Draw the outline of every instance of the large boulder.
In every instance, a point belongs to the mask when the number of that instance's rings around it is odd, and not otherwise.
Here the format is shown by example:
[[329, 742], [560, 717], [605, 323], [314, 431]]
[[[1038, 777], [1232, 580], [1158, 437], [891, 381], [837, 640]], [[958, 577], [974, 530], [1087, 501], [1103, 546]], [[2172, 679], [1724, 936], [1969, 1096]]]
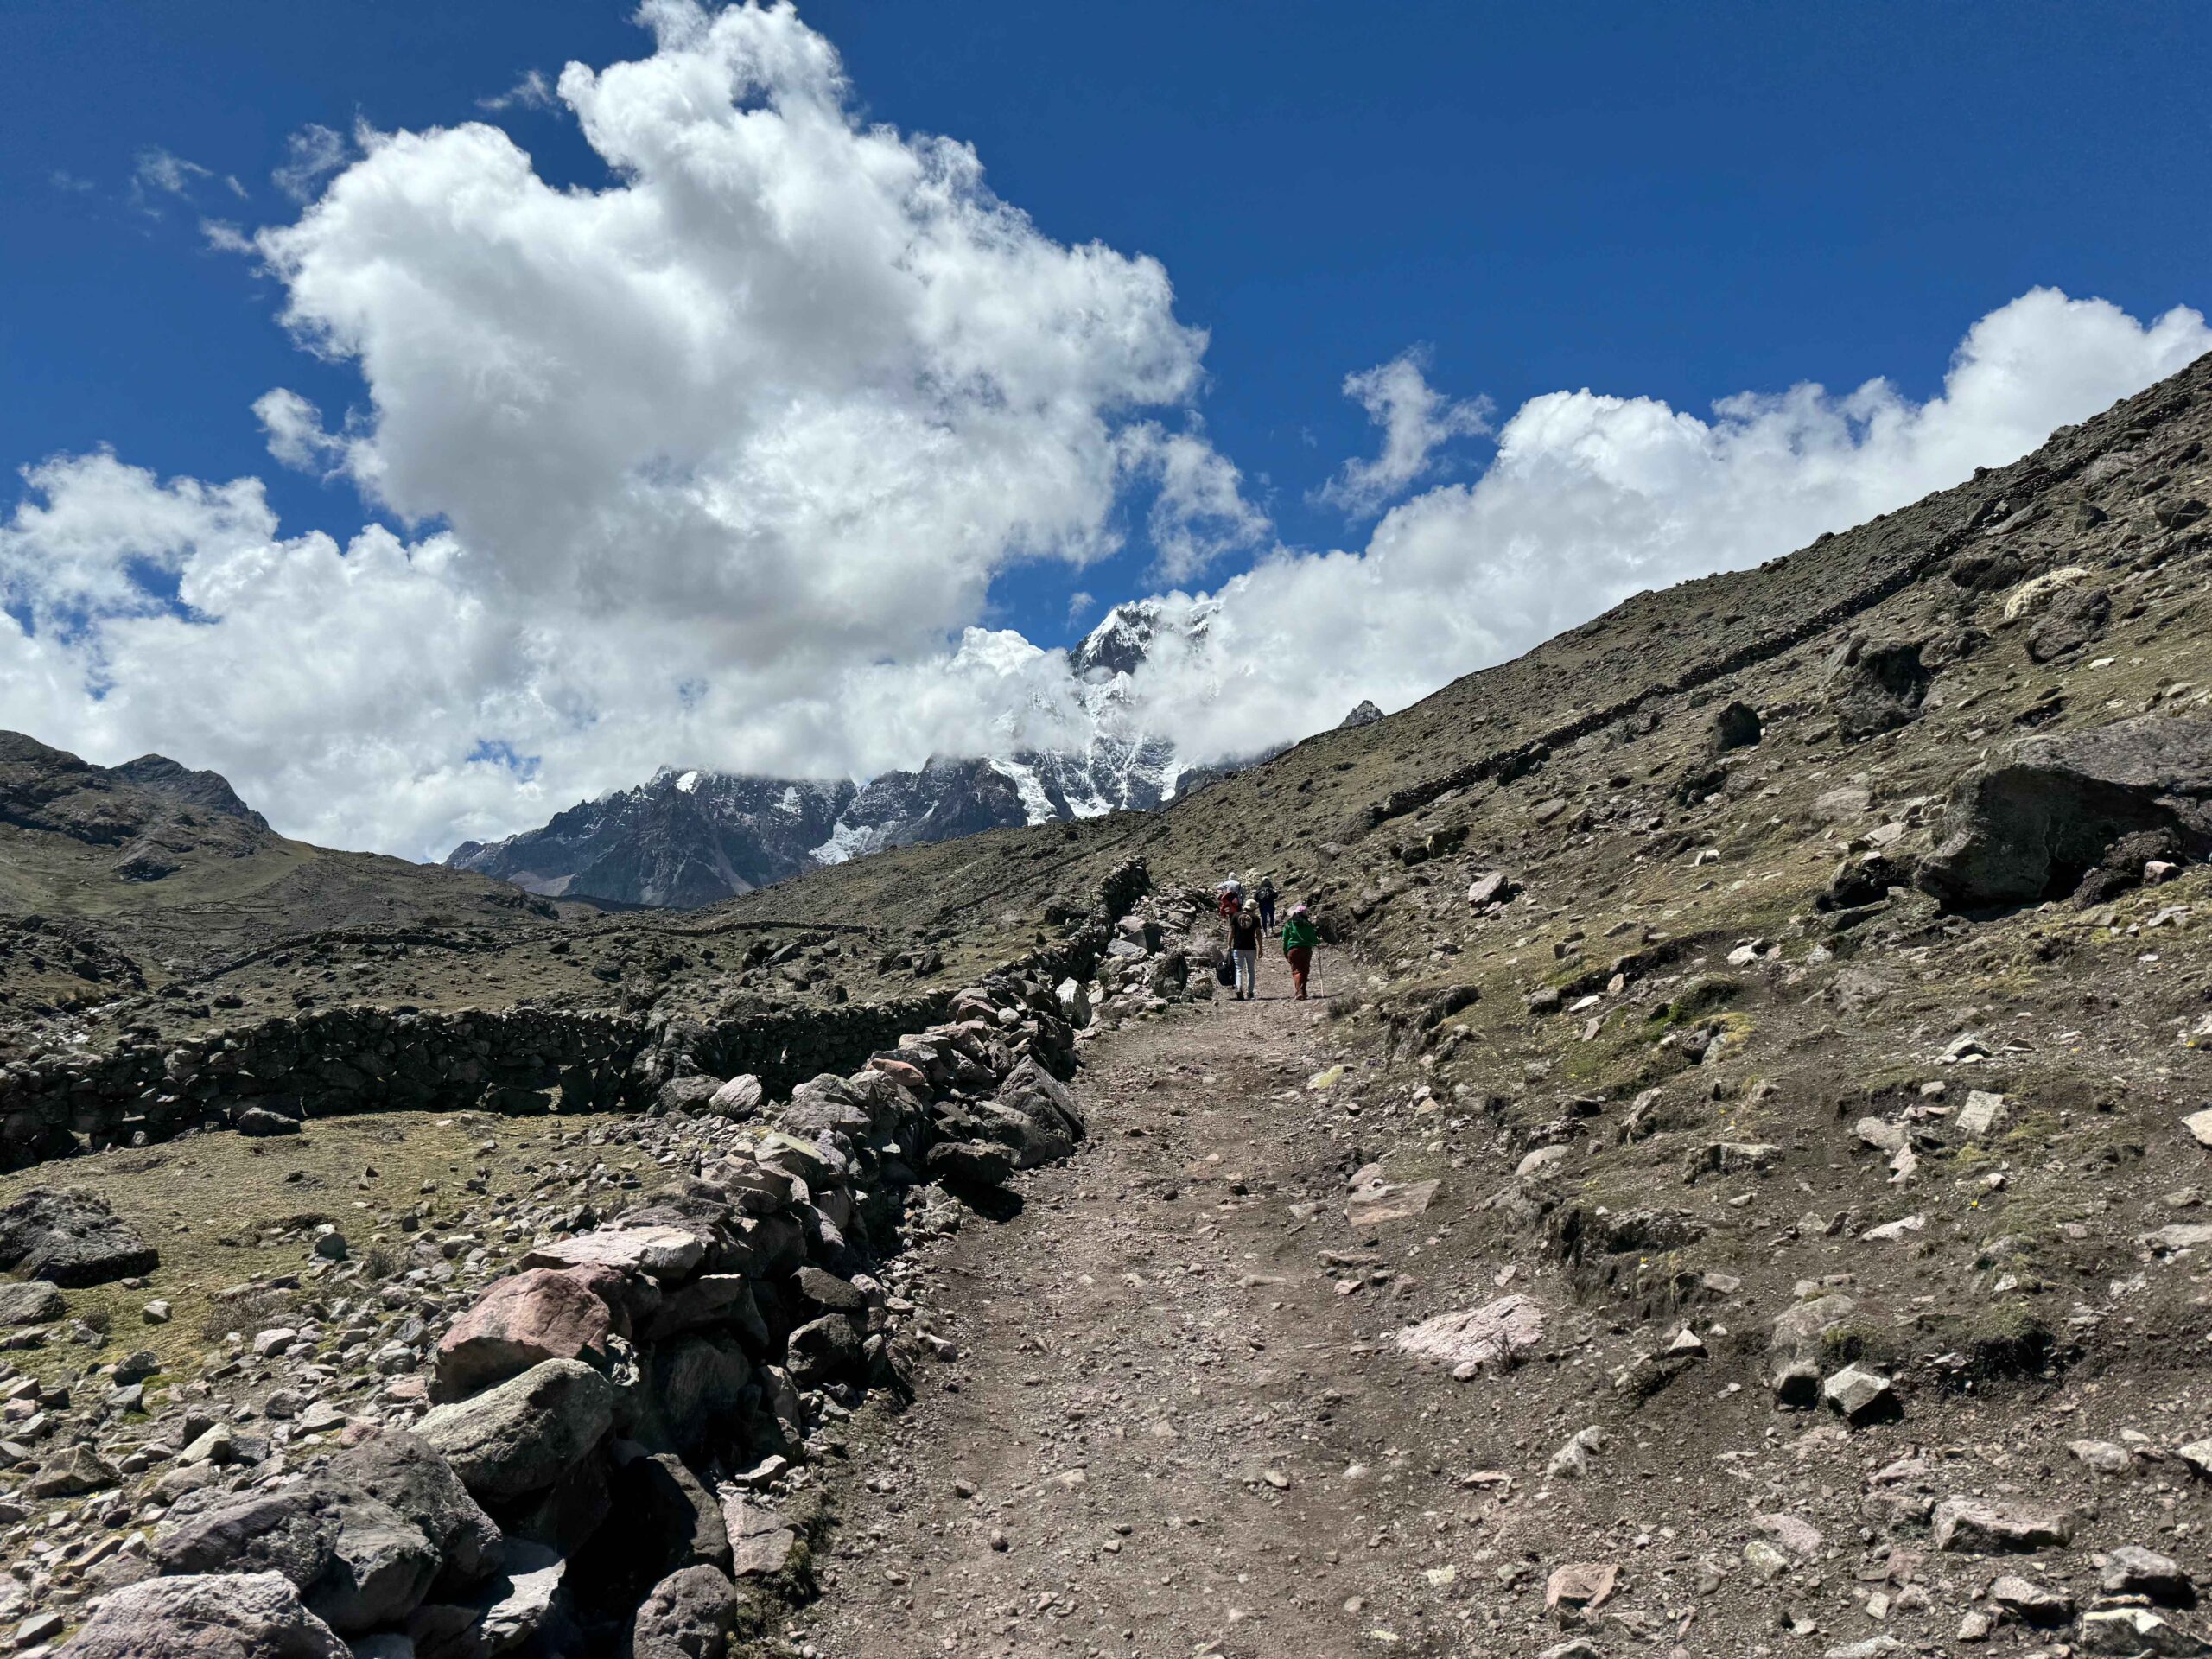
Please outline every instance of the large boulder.
[[1547, 1325], [1542, 1307], [1533, 1298], [1516, 1293], [1475, 1308], [1445, 1313], [1395, 1332], [1393, 1339], [1399, 1351], [1445, 1365], [1460, 1380], [1471, 1379], [1486, 1369], [1498, 1373], [1511, 1368], [1541, 1342]]
[[459, 1400], [552, 1358], [578, 1359], [604, 1370], [615, 1324], [614, 1312], [593, 1282], [599, 1270], [536, 1268], [499, 1281], [447, 1333], [439, 1343], [432, 1397], [440, 1402]]
[[1857, 1311], [1857, 1300], [1847, 1295], [1831, 1294], [1795, 1302], [1775, 1319], [1768, 1348], [1767, 1371], [1779, 1404], [1808, 1409], [1819, 1402], [1823, 1370], [1839, 1351], [1830, 1340], [1829, 1332], [1845, 1328]]
[[815, 1387], [849, 1374], [859, 1362], [861, 1344], [850, 1318], [842, 1313], [830, 1313], [795, 1327], [787, 1338], [787, 1367], [794, 1382], [802, 1389]]
[[744, 1389], [752, 1377], [752, 1368], [738, 1339], [724, 1332], [709, 1332], [684, 1335], [658, 1347], [650, 1357], [645, 1388], [654, 1421], [640, 1428], [658, 1442], [686, 1452], [702, 1446], [734, 1421]]
[[952, 1141], [994, 1144], [1007, 1149], [1016, 1168], [1033, 1168], [1065, 1159], [1073, 1152], [1077, 1141], [1057, 1116], [1047, 1112], [1034, 1116], [1020, 1109], [995, 1101], [976, 1101], [941, 1108], [938, 1116], [938, 1131]]
[[670, 1282], [685, 1278], [699, 1267], [706, 1254], [706, 1241], [691, 1229], [664, 1224], [632, 1225], [619, 1228], [607, 1228], [533, 1247], [523, 1258], [522, 1268], [600, 1267]]
[[363, 1494], [342, 1490], [334, 1495], [340, 1522], [329, 1565], [317, 1581], [302, 1591], [308, 1609], [340, 1633], [356, 1634], [397, 1622], [419, 1605], [438, 1575], [441, 1563], [437, 1548], [422, 1529], [391, 1507]]
[[693, 1075], [671, 1079], [663, 1084], [657, 1090], [652, 1109], [653, 1116], [671, 1112], [701, 1113], [711, 1110], [711, 1103], [723, 1085], [723, 1079], [703, 1075]]
[[340, 1481], [308, 1479], [273, 1490], [249, 1493], [185, 1518], [156, 1540], [155, 1559], [165, 1573], [179, 1574], [278, 1573], [294, 1585], [315, 1616], [342, 1633], [356, 1633], [403, 1619], [423, 1599], [439, 1571], [440, 1551], [423, 1529], [391, 1507]]
[[1073, 1141], [1081, 1142], [1088, 1134], [1084, 1119], [1071, 1091], [1033, 1058], [1025, 1058], [1007, 1077], [994, 1096], [998, 1103], [1015, 1109], [1035, 1120], [1055, 1125]]
[[66, 1649], [70, 1659], [352, 1659], [346, 1643], [304, 1606], [295, 1586], [281, 1573], [267, 1572], [154, 1578], [127, 1586], [103, 1598]]
[[1917, 716], [1933, 676], [1922, 660], [1922, 641], [1873, 641], [1855, 635], [1831, 658], [1823, 690], [1841, 736], [1855, 741], [1894, 729]]
[[942, 1141], [931, 1147], [925, 1160], [926, 1171], [932, 1178], [958, 1185], [999, 1187], [1010, 1179], [1016, 1167], [1015, 1155], [1009, 1148], [986, 1140]]
[[121, 1483], [117, 1467], [100, 1455], [97, 1448], [88, 1442], [78, 1442], [67, 1448], [48, 1464], [24, 1488], [32, 1497], [45, 1498], [78, 1496], [113, 1487]]
[[1938, 1551], [1974, 1553], [2028, 1552], [2070, 1545], [2076, 1529], [2076, 1521], [2069, 1510], [2034, 1503], [1996, 1502], [1957, 1495], [1936, 1505], [1933, 1516], [1932, 1532], [1934, 1546]]
[[2212, 1653], [2212, 1644], [2141, 1606], [2122, 1606], [2090, 1611], [2080, 1621], [2078, 1651], [2089, 1654], [2118, 1656], [2120, 1659], [2199, 1659]]
[[26, 1281], [0, 1283], [0, 1326], [16, 1326], [49, 1323], [62, 1317], [66, 1302], [54, 1284], [40, 1279]]
[[733, 1077], [721, 1084], [709, 1099], [703, 1109], [709, 1115], [740, 1120], [749, 1119], [759, 1115], [766, 1097], [762, 1081], [758, 1076], [747, 1073]]
[[664, 1577], [641, 1602], [632, 1627], [632, 1659], [726, 1659], [737, 1612], [736, 1590], [727, 1573], [715, 1567], [703, 1564], [686, 1567]]
[[2054, 602], [2047, 617], [2030, 633], [2026, 644], [2027, 655], [2037, 664], [2047, 663], [2094, 642], [2106, 631], [2113, 611], [2109, 593], [2100, 587], [2073, 589]]
[[0, 1267], [66, 1287], [92, 1286], [149, 1273], [158, 1266], [158, 1251], [148, 1245], [97, 1196], [84, 1191], [36, 1188], [0, 1211]]
[[518, 1649], [561, 1620], [565, 1611], [567, 1562], [550, 1549], [528, 1542], [509, 1541], [500, 1570], [471, 1597], [461, 1600], [426, 1603], [410, 1618], [406, 1630], [417, 1659], [487, 1659]]
[[755, 1297], [752, 1280], [741, 1274], [704, 1274], [670, 1292], [639, 1332], [646, 1342], [658, 1342], [671, 1336], [710, 1325], [728, 1325], [734, 1329], [752, 1351], [763, 1351], [768, 1341], [768, 1329]]
[[275, 1491], [251, 1492], [203, 1510], [163, 1528], [153, 1543], [153, 1558], [164, 1573], [276, 1573], [301, 1590], [318, 1580], [333, 1559], [340, 1518], [320, 1494], [301, 1484]]
[[2077, 733], [2024, 739], [1959, 779], [1947, 801], [1942, 841], [1918, 871], [1918, 883], [1950, 909], [1971, 911], [2032, 903], [2071, 893], [2122, 842], [2138, 836], [2193, 858], [2212, 850], [2212, 716], [2145, 716]]
[[[858, 1094], [848, 1079], [834, 1074], [823, 1074], [793, 1089], [790, 1101], [772, 1114], [776, 1128], [783, 1134], [802, 1141], [817, 1141], [828, 1137], [842, 1135], [855, 1141], [866, 1140], [877, 1127], [875, 1109]], [[895, 1087], [887, 1077], [882, 1086]]]
[[1739, 700], [1731, 702], [1716, 713], [1710, 722], [1711, 745], [1715, 753], [1723, 753], [1758, 745], [1763, 738], [1763, 724], [1757, 709]]
[[553, 1358], [466, 1401], [435, 1407], [416, 1427], [422, 1440], [447, 1459], [473, 1497], [494, 1502], [515, 1499], [547, 1488], [598, 1444], [612, 1425], [614, 1388], [602, 1374], [579, 1361]]
[[351, 1486], [391, 1508], [422, 1529], [439, 1552], [443, 1566], [434, 1591], [476, 1582], [498, 1566], [502, 1539], [499, 1529], [471, 1497], [451, 1465], [416, 1433], [389, 1428], [340, 1453], [329, 1467], [329, 1480]]

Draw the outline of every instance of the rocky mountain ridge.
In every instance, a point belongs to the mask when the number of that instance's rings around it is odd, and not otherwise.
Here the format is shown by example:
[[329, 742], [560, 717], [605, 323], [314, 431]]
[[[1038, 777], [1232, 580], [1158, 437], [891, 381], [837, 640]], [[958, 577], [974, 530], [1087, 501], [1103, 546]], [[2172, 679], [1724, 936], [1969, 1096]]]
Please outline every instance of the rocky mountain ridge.
[[[1186, 766], [1167, 738], [1146, 731], [1132, 702], [1131, 678], [1168, 632], [1185, 645], [1204, 640], [1216, 608], [1201, 602], [1170, 616], [1157, 600], [1117, 605], [1067, 655], [1084, 732], [1079, 744], [1041, 749], [1017, 745], [987, 757], [933, 757], [918, 771], [890, 771], [862, 782], [801, 780], [664, 766], [649, 782], [569, 808], [542, 827], [490, 844], [466, 842], [448, 854], [446, 864], [512, 882], [535, 894], [693, 909], [856, 856], [1003, 829], [1156, 809], [1281, 752], [1280, 747], [1231, 761]], [[1362, 703], [1346, 724], [1382, 718], [1372, 703]], [[1001, 723], [1018, 730], [1020, 721], [1010, 712]]]

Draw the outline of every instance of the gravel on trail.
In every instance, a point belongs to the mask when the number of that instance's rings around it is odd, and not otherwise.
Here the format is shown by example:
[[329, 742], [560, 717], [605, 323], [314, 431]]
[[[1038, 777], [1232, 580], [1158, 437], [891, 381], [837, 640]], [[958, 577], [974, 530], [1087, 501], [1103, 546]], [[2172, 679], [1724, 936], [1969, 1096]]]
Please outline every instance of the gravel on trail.
[[1416, 1618], [1404, 1582], [1429, 1583], [1388, 1540], [1402, 1456], [1376, 1429], [1399, 1419], [1407, 1369], [1377, 1357], [1351, 1294], [1318, 1270], [1318, 1253], [1357, 1246], [1340, 1211], [1305, 1201], [1330, 1141], [1296, 1134], [1309, 1077], [1337, 1058], [1321, 1007], [1263, 983], [1258, 1001], [1219, 1001], [1126, 1028], [1096, 1046], [1078, 1086], [1094, 1129], [1092, 1147], [1024, 1186], [1022, 1211], [1004, 1226], [971, 1226], [928, 1255], [929, 1304], [962, 1350], [874, 1446], [855, 1441], [847, 1525], [826, 1552], [822, 1598], [790, 1626], [798, 1649], [865, 1659], [938, 1651], [965, 1653], [1369, 1653]]

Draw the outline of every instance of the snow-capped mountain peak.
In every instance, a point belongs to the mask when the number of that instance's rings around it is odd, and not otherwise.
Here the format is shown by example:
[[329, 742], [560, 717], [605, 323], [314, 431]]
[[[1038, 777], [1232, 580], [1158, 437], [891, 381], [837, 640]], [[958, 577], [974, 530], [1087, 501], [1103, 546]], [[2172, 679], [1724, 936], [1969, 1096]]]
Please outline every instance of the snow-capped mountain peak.
[[[1154, 808], [1174, 798], [1185, 772], [1171, 741], [1144, 728], [1130, 677], [1160, 647], [1203, 640], [1217, 611], [1214, 602], [1173, 596], [1118, 605], [1067, 655], [1078, 683], [1048, 697], [1035, 682], [992, 722], [1004, 747], [983, 757], [931, 757], [918, 772], [886, 772], [864, 782], [791, 779], [663, 766], [646, 783], [571, 807], [543, 827], [489, 845], [464, 843], [446, 861], [549, 894], [682, 907], [709, 903], [802, 871], [899, 845], [949, 839], [983, 830]], [[1007, 637], [972, 630], [961, 652], [981, 666], [1000, 666], [1009, 686], [1020, 683]]]

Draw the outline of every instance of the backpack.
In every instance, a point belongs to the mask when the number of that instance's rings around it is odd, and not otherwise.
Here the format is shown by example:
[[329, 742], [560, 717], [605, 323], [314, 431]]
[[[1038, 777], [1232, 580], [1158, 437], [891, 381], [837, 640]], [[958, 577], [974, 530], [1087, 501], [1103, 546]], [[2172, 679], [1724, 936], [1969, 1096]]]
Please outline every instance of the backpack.
[[1233, 961], [1226, 956], [1215, 964], [1215, 977], [1217, 983], [1224, 988], [1235, 984], [1235, 969]]

